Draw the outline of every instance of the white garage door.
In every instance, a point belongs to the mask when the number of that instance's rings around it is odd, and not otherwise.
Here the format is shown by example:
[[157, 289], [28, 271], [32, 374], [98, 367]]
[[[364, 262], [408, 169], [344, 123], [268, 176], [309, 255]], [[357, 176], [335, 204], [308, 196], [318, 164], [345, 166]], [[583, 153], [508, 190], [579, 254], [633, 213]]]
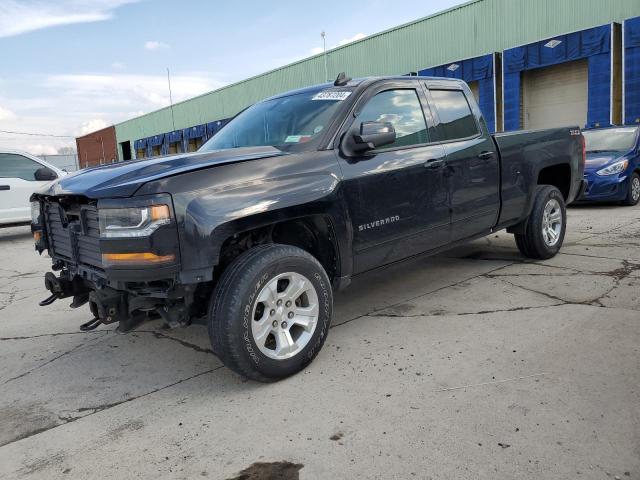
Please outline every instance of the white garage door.
[[527, 129], [549, 128], [576, 125], [582, 127], [586, 124], [587, 118], [588, 88], [588, 60], [580, 60], [524, 72], [522, 87], [522, 113], [523, 127]]

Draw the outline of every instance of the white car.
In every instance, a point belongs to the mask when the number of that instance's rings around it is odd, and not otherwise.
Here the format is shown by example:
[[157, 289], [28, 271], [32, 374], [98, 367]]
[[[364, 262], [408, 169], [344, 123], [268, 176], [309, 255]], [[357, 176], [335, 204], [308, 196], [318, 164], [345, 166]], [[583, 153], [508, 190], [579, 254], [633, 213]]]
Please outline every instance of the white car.
[[5, 226], [30, 222], [31, 218], [30, 203], [30, 197], [32, 193], [68, 173], [36, 157], [25, 152], [2, 149], [0, 153], [0, 226]]

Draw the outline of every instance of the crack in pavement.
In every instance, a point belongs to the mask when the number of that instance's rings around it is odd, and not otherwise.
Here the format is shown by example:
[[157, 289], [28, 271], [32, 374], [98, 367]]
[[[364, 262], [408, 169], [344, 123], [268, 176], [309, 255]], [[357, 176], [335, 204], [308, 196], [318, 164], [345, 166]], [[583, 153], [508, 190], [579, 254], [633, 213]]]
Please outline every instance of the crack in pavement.
[[531, 293], [538, 294], [561, 303], [555, 306], [567, 304], [586, 305], [591, 305], [590, 301], [582, 302], [572, 302], [545, 292], [539, 291], [535, 289], [518, 285], [500, 276], [487, 276], [487, 278], [493, 278], [508, 284], [514, 287], [522, 289]]
[[[567, 253], [562, 252], [561, 254], [605, 259], [623, 262], [623, 266], [610, 272], [598, 273], [585, 272], [567, 267], [561, 267], [530, 261], [511, 258], [499, 258], [447, 257], [461, 260], [482, 261], [503, 261], [508, 263], [486, 272], [472, 276], [442, 287], [374, 309], [362, 315], [358, 315], [331, 327], [337, 327], [365, 317], [421, 317], [433, 315], [382, 315], [381, 311], [437, 293], [443, 290], [457, 286], [477, 278], [494, 278], [518, 288], [544, 296], [557, 302], [551, 305], [509, 308], [474, 312], [451, 313], [455, 316], [476, 315], [557, 307], [565, 305], [585, 305], [603, 308], [619, 308], [593, 304], [606, 296], [634, 271], [640, 269], [640, 264], [617, 258], [604, 257], [596, 255], [586, 255]], [[616, 284], [611, 290], [594, 301], [572, 302], [550, 294], [512, 283], [504, 278], [512, 275], [503, 275], [494, 273], [516, 264], [530, 264], [562, 270], [567, 272], [556, 276], [570, 276], [579, 274], [590, 275], [609, 275], [615, 279]], [[153, 389], [145, 393], [118, 401], [94, 406], [78, 408], [75, 413], [82, 414], [77, 416], [70, 415], [66, 416], [58, 415], [58, 419], [63, 422], [49, 428], [35, 430], [22, 437], [3, 444], [8, 445], [15, 442], [41, 433], [129, 402], [149, 396], [198, 377], [212, 373], [225, 367], [221, 365], [190, 376], [164, 386]], [[201, 353], [213, 354], [212, 351], [189, 342], [157, 331], [145, 330], [139, 330], [135, 333], [149, 333], [157, 339], [164, 339], [174, 341], [185, 347]], [[13, 340], [20, 340], [50, 336], [88, 334], [103, 334], [97, 340], [98, 342], [110, 337], [107, 334], [114, 330], [102, 330], [95, 332], [60, 332], [21, 337], [1, 337], [0, 341]], [[5, 384], [22, 377], [51, 363], [64, 356], [96, 343], [89, 342], [77, 346], [18, 376], [8, 380]], [[506, 379], [510, 381], [515, 379]]]
[[66, 351], [59, 355], [58, 355], [51, 359], [31, 369], [16, 376], [10, 378], [2, 383], [5, 385], [11, 382], [24, 377], [41, 368], [53, 362], [58, 359], [67, 355], [79, 349], [83, 344], [79, 344], [75, 346], [70, 350]]
[[501, 266], [483, 273], [470, 277], [464, 279], [428, 292], [423, 293], [410, 298], [398, 301], [395, 303], [374, 309], [366, 313], [346, 320], [340, 323], [331, 325], [330, 329], [351, 323], [353, 321], [362, 318], [370, 316], [375, 313], [387, 309], [395, 307], [395, 306], [409, 302], [425, 296], [434, 294], [447, 288], [450, 288], [491, 273], [500, 269], [516, 263], [512, 263], [512, 264]]
[[101, 412], [138, 399], [146, 397], [198, 377], [211, 373], [225, 367], [221, 364], [220, 366], [198, 373], [164, 386], [160, 387], [139, 395], [116, 402], [99, 405], [92, 407], [83, 407], [77, 410], [78, 413], [89, 412], [87, 414], [74, 417], [69, 415], [65, 417], [58, 415], [58, 417], [63, 423], [58, 424], [47, 428], [42, 428], [21, 436], [21, 437], [10, 441], [0, 445], [2, 447], [9, 445], [18, 441], [23, 440], [42, 433], [93, 415], [97, 413]]
[[434, 317], [441, 316], [457, 316], [480, 315], [495, 313], [523, 311], [556, 307], [557, 306], [563, 306], [567, 302], [558, 303], [549, 305], [545, 305], [522, 307], [517, 307], [501, 309], [479, 311], [477, 312], [461, 312], [457, 313], [453, 312], [446, 312], [415, 314], [402, 314], [392, 313], [386, 314], [382, 312], [366, 315], [369, 317], [375, 317], [406, 318]]
[[594, 244], [596, 243], [586, 244], [576, 244], [573, 246], [588, 247], [595, 247], [614, 248], [622, 246], [625, 247], [629, 247], [636, 248], [640, 247], [640, 244], [634, 243], [618, 242], [616, 243], [607, 244], [605, 243], [600, 243]]
[[155, 338], [160, 339], [165, 339], [174, 341], [185, 347], [201, 353], [215, 355], [211, 349], [204, 348], [197, 345], [178, 338], [163, 334], [159, 331], [155, 330], [136, 330], [135, 333], [148, 333], [152, 334]]
[[45, 337], [51, 337], [69, 335], [94, 335], [96, 334], [113, 332], [113, 329], [106, 329], [104, 330], [87, 331], [85, 332], [81, 331], [73, 332], [58, 332], [41, 334], [30, 336], [1, 337], [0, 336], [0, 341], [23, 340]]
[[42, 272], [35, 271], [37, 272], [32, 272], [18, 273], [14, 274], [16, 275], [11, 275], [6, 278], [16, 278], [27, 277], [31, 275], [40, 277], [42, 276]]
[[7, 277], [14, 277], [20, 275], [22, 272], [15, 270], [10, 269], [0, 268], [0, 272], [5, 272], [12, 273], [15, 275], [11, 275]]
[[621, 281], [629, 277], [632, 273], [640, 269], [640, 264], [635, 263], [627, 260], [622, 260], [623, 265], [620, 268], [609, 272], [605, 275], [612, 277], [614, 280], [614, 285], [607, 292], [600, 296], [594, 301], [597, 305], [602, 307], [607, 308], [606, 306], [602, 304], [602, 300], [606, 298], [617, 288], [621, 286]]
[[137, 396], [128, 398], [117, 402], [108, 403], [92, 407], [82, 407], [76, 410], [78, 413], [89, 412], [88, 414], [76, 417], [71, 417], [73, 422], [78, 419], [84, 418], [99, 412], [130, 402], [153, 394], [200, 376], [210, 373], [225, 367], [221, 364], [220, 366], [201, 372], [180, 380]]
[[544, 376], [548, 374], [544, 372], [540, 373], [523, 376], [493, 381], [467, 385], [460, 386], [447, 388], [443, 388], [435, 391], [436, 392], [444, 392], [470, 388], [483, 386], [490, 385], [500, 384], [519, 380], [537, 377]]
[[619, 281], [620, 281], [629, 276], [634, 272], [640, 270], [640, 263], [632, 262], [628, 260], [622, 260], [622, 267], [608, 272], [604, 275], [610, 276], [614, 278]]
[[[81, 343], [49, 360], [21, 374], [6, 380], [3, 385], [23, 377], [67, 355], [86, 347], [95, 345], [98, 341], [93, 343]], [[149, 333], [158, 339], [165, 339], [174, 341], [183, 346], [198, 352], [214, 355], [213, 351], [174, 337], [162, 334], [161, 332], [149, 330], [136, 330], [135, 333]], [[0, 341], [17, 340], [21, 340], [51, 336], [83, 334], [87, 334], [91, 335], [102, 334], [98, 340], [107, 339], [107, 334], [115, 331], [110, 329], [93, 332], [67, 332], [47, 334], [37, 335], [29, 337], [1, 337]]]
[[597, 258], [607, 260], [620, 261], [618, 262], [625, 261], [625, 259], [624, 258], [604, 257], [605, 256], [592, 255], [582, 254], [567, 252], [562, 252], [561, 255], [580, 256], [590, 258]]
[[[504, 266], [497, 270], [505, 269], [514, 265], [532, 265], [547, 268], [557, 269], [558, 270], [572, 272], [561, 275], [557, 275], [551, 274], [554, 276], [568, 276], [580, 274], [586, 274], [586, 272], [576, 269], [569, 267], [551, 265], [540, 263], [547, 260], [530, 260], [532, 261], [513, 262], [512, 264]], [[499, 275], [506, 276], [531, 275], [548, 275], [548, 273], [515, 273], [511, 274], [507, 273], [508, 274], [495, 274], [495, 276]], [[492, 271], [491, 274], [494, 274], [495, 271]], [[559, 255], [563, 255], [560, 252]]]
[[71, 349], [62, 353], [31, 369], [16, 376], [4, 381], [2, 385], [5, 385], [16, 380], [24, 377], [42, 368], [67, 355], [93, 345], [99, 341], [107, 338], [107, 335], [103, 335], [97, 339], [98, 341], [93, 343], [81, 343], [75, 346]]
[[[493, 276], [487, 276], [487, 278], [494, 278], [509, 284], [515, 287], [521, 288], [527, 291], [545, 296], [549, 298], [563, 303], [560, 304], [573, 305], [580, 305], [595, 306], [603, 308], [618, 308], [616, 307], [608, 307], [602, 304], [601, 301], [617, 288], [620, 286], [620, 281], [628, 276], [631, 272], [636, 270], [635, 268], [625, 275], [621, 277], [614, 277], [614, 285], [606, 292], [594, 299], [582, 301], [570, 301], [542, 291], [516, 284], [506, 279], [507, 276], [501, 276], [497, 275]], [[599, 276], [612, 276], [605, 273], [603, 273]], [[619, 269], [613, 272], [617, 272]]]
[[[345, 324], [362, 317], [373, 317], [414, 318], [418, 317], [475, 315], [546, 308], [567, 305], [581, 305], [594, 306], [602, 308], [619, 308], [617, 307], [607, 307], [600, 302], [619, 286], [622, 279], [626, 278], [633, 272], [640, 269], [640, 264], [626, 260], [622, 260], [622, 267], [608, 272], [585, 272], [567, 267], [546, 265], [536, 261], [515, 262], [479, 275], [408, 300], [375, 310], [360, 317], [356, 317], [334, 326]], [[453, 287], [472, 279], [482, 277], [499, 280], [512, 286], [532, 293], [541, 295], [556, 302], [551, 305], [524, 307], [519, 307], [473, 312], [463, 312], [459, 313], [449, 312], [434, 314], [401, 314], [391, 313], [385, 314], [384, 310], [390, 309], [399, 304], [409, 302], [418, 298], [435, 293], [445, 288]], [[581, 302], [572, 301], [538, 290], [513, 283], [503, 277], [512, 277], [534, 275], [544, 275], [527, 273], [517, 274], [499, 274], [501, 270], [517, 264], [527, 264], [555, 268], [563, 271], [567, 270], [574, 273], [554, 274], [543, 274], [553, 276], [575, 276], [579, 275], [592, 276], [612, 276], [615, 280], [614, 286], [605, 293], [594, 299]]]

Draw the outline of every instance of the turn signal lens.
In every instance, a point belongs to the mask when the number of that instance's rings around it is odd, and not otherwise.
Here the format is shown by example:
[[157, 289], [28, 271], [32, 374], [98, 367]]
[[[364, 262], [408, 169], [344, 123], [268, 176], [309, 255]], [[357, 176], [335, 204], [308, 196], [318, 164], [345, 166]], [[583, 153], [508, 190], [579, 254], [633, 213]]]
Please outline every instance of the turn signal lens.
[[102, 253], [102, 262], [104, 266], [129, 265], [133, 266], [136, 265], [152, 265], [171, 262], [175, 260], [175, 254], [163, 255], [159, 255], [149, 252], [141, 252], [137, 253]]
[[167, 205], [155, 205], [150, 207], [150, 216], [152, 221], [170, 220], [170, 214], [169, 209]]

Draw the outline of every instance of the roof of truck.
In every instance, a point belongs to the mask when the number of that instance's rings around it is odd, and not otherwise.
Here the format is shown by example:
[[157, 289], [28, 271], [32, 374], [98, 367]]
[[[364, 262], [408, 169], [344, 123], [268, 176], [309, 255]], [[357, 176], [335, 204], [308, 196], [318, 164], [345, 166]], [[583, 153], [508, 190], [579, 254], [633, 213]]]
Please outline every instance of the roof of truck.
[[441, 77], [411, 76], [377, 76], [363, 77], [349, 80], [346, 84], [337, 86], [332, 82], [325, 83], [288, 91], [272, 96], [265, 100], [270, 100], [298, 94], [311, 93], [329, 89], [342, 90], [347, 89], [352, 90], [362, 86], [367, 86], [375, 82], [383, 80], [405, 81], [409, 81], [417, 79], [451, 83], [460, 84], [464, 84], [463, 80]]

